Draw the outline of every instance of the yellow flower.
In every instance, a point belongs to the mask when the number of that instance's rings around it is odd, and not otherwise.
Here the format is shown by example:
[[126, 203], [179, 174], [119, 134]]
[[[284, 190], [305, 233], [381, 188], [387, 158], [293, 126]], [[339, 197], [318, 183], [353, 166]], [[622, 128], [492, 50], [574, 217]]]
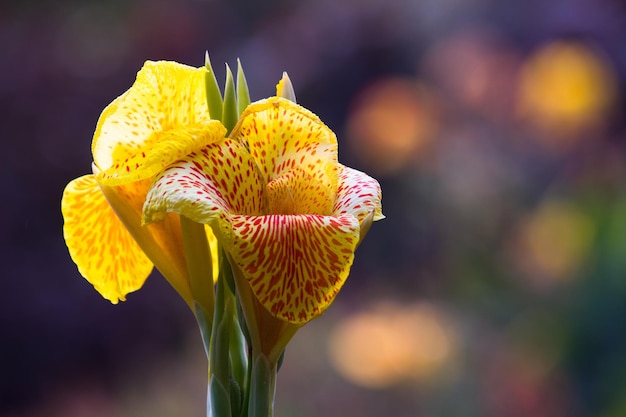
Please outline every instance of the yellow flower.
[[[172, 62], [152, 62], [148, 61], [137, 75], [137, 79], [131, 88], [105, 108], [98, 121], [92, 144], [93, 173], [71, 181], [63, 192], [62, 211], [64, 219], [64, 237], [70, 253], [80, 272], [103, 297], [114, 303], [125, 299], [127, 294], [140, 288], [155, 265], [190, 306], [194, 297], [190, 286], [179, 217], [169, 214], [162, 223], [145, 226], [141, 225], [142, 209], [151, 181], [160, 170], [193, 150], [223, 138], [225, 130], [219, 122], [211, 120], [206, 103], [204, 83], [205, 68], [198, 69]], [[207, 227], [209, 239], [215, 239]], [[216, 259], [217, 253], [207, 255]]]
[[251, 104], [244, 112], [229, 138], [210, 144], [168, 167], [158, 175], [147, 196], [144, 212], [145, 222], [152, 223], [167, 218], [165, 213], [179, 213], [197, 222], [211, 225], [233, 264], [235, 271], [244, 277], [256, 299], [271, 315], [297, 327], [318, 316], [329, 306], [347, 278], [356, 248], [372, 221], [382, 219], [380, 187], [377, 181], [363, 173], [339, 164], [337, 158], [337, 143], [335, 135], [316, 115], [286, 99], [274, 97]]

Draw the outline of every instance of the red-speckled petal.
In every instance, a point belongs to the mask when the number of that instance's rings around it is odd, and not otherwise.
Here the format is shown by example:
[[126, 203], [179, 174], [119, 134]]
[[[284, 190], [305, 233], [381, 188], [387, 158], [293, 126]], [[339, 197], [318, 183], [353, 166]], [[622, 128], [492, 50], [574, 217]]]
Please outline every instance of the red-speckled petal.
[[115, 304], [120, 300], [124, 301], [127, 294], [140, 288], [152, 270], [153, 265], [122, 224], [107, 202], [93, 175], [87, 175], [71, 181], [65, 188], [62, 199], [62, 212], [64, 219], [63, 231], [65, 240], [71, 256], [81, 273], [103, 297]]
[[335, 134], [314, 114], [306, 109], [284, 98], [274, 97], [251, 104], [245, 111], [230, 136], [246, 144], [257, 163], [267, 183], [288, 171], [297, 167], [307, 172], [327, 187], [337, 188], [337, 142]]
[[210, 116], [207, 108], [204, 83], [205, 69], [191, 67], [173, 62], [155, 62], [147, 61], [137, 75], [137, 79], [131, 88], [107, 107], [100, 116], [94, 136], [92, 146], [94, 160], [100, 171], [106, 171], [118, 164], [121, 165], [128, 159], [143, 152], [147, 154], [152, 146], [145, 146], [156, 141], [154, 135], [169, 131], [202, 126], [210, 121]]
[[172, 164], [158, 176], [148, 193], [143, 210], [144, 221], [148, 223], [160, 220], [166, 213], [173, 212], [183, 215], [199, 223], [209, 224], [223, 214], [233, 213], [262, 214], [264, 209], [263, 186], [255, 163], [242, 145], [229, 138], [218, 143], [210, 144], [198, 151], [192, 153], [182, 161]]
[[222, 243], [245, 276], [259, 302], [275, 316], [296, 324], [303, 324], [318, 316], [329, 306], [347, 278], [354, 256], [354, 252], [359, 240], [359, 224], [354, 216], [348, 215], [338, 217], [305, 215], [287, 215], [245, 216], [237, 215], [219, 223], [219, 233]]
[[361, 225], [365, 218], [373, 212], [373, 220], [375, 221], [383, 219], [381, 200], [382, 198], [381, 189], [379, 183], [373, 178], [357, 170], [341, 165], [340, 164], [339, 179], [339, 185], [333, 214], [337, 216], [346, 214], [350, 214], [356, 217]]

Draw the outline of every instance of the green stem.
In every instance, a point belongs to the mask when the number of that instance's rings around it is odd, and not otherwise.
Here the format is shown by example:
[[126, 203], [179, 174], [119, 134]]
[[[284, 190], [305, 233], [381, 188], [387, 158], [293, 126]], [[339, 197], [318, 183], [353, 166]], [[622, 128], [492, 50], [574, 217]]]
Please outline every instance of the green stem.
[[265, 355], [259, 354], [254, 361], [252, 372], [249, 396], [248, 417], [273, 417], [274, 411], [274, 400], [277, 369], [276, 363], [271, 363]]
[[209, 351], [209, 395], [210, 411], [214, 417], [232, 417], [231, 391], [231, 370], [229, 358], [230, 334], [233, 320], [234, 308], [232, 299], [227, 299], [226, 286], [224, 280], [221, 276], [217, 283], [215, 309], [211, 338], [211, 343]]

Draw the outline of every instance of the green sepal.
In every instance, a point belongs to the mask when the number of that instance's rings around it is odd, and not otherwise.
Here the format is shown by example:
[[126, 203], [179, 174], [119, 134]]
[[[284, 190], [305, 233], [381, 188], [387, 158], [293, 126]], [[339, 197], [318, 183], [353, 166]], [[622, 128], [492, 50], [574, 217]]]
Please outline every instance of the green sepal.
[[240, 60], [238, 58], [237, 63], [237, 81], [236, 86], [238, 115], [241, 115], [250, 103], [250, 97], [249, 90], [246, 79]]
[[224, 91], [224, 97], [222, 113], [222, 124], [227, 128], [227, 135], [231, 132], [237, 122], [238, 118], [236, 91], [233, 75], [228, 65], [226, 65], [226, 79]]
[[212, 417], [228, 417], [232, 416], [231, 402], [229, 392], [219, 379], [215, 375], [211, 375], [209, 382], [209, 392], [210, 400], [209, 405]]
[[205, 66], [206, 70], [205, 77], [205, 84], [207, 104], [211, 118], [215, 120], [222, 120], [222, 97], [218, 83], [210, 61], [208, 50], [205, 55]]

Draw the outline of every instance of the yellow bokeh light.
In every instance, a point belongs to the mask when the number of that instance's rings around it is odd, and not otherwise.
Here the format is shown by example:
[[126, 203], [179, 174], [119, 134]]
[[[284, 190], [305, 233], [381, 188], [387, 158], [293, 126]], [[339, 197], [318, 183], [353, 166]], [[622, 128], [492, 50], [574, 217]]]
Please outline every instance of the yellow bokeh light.
[[614, 101], [617, 89], [616, 78], [610, 64], [592, 49], [582, 44], [571, 42], [554, 42], [544, 47], [531, 56], [524, 65], [521, 72], [519, 86], [519, 110], [522, 117], [549, 137], [552, 145], [561, 146], [571, 143], [571, 138], [603, 123]]
[[333, 331], [329, 340], [329, 353], [334, 367], [343, 377], [357, 385], [373, 388], [382, 388], [408, 380], [424, 380], [437, 374], [451, 359], [455, 343], [455, 339], [449, 320], [441, 310], [428, 303], [420, 303], [405, 307], [389, 303], [377, 306], [369, 311], [352, 315], [339, 323]]

